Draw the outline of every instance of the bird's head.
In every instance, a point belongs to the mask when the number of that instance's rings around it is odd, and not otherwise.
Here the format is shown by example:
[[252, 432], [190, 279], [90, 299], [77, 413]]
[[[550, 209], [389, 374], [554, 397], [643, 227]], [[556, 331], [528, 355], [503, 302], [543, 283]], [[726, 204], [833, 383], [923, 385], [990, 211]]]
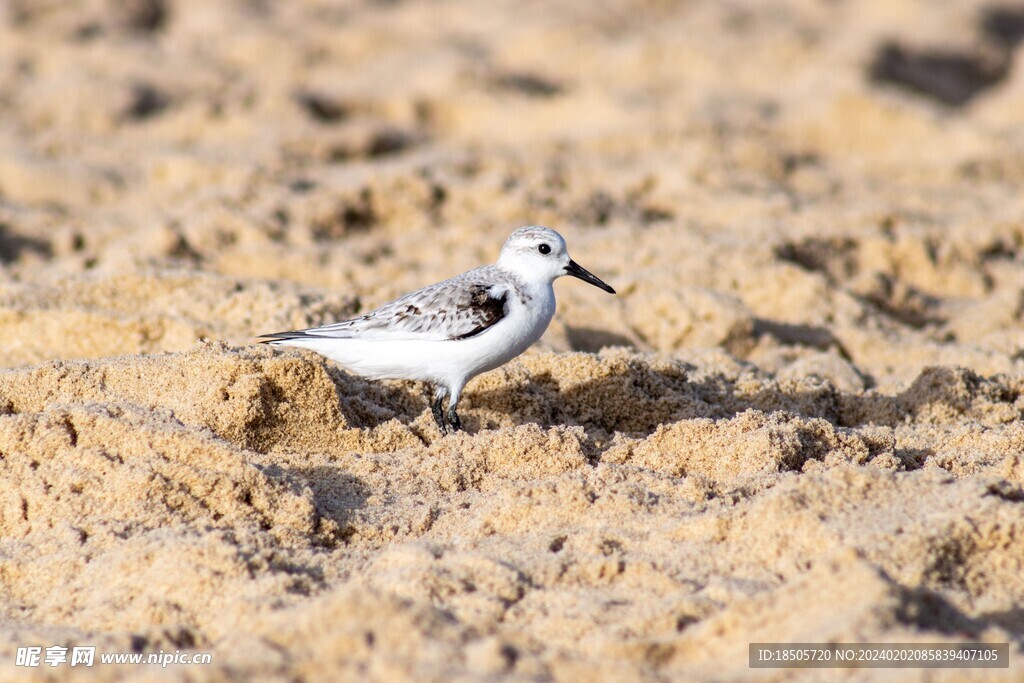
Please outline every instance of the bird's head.
[[528, 281], [551, 281], [565, 275], [576, 277], [614, 295], [615, 290], [571, 259], [568, 253], [565, 241], [560, 234], [549, 228], [538, 226], [526, 226], [514, 231], [503, 246], [497, 264]]

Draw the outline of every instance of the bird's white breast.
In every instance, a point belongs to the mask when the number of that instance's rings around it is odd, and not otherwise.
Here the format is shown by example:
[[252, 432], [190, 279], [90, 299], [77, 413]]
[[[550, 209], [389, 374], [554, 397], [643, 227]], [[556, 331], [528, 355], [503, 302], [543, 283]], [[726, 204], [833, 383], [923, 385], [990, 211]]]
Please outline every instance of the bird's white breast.
[[496, 325], [494, 331], [496, 335], [504, 338], [504, 343], [497, 343], [507, 354], [501, 364], [520, 354], [537, 341], [543, 335], [554, 315], [556, 307], [553, 289], [548, 282], [528, 289], [510, 296], [509, 312], [506, 320], [501, 322], [508, 324], [506, 328], [502, 329], [503, 325]]

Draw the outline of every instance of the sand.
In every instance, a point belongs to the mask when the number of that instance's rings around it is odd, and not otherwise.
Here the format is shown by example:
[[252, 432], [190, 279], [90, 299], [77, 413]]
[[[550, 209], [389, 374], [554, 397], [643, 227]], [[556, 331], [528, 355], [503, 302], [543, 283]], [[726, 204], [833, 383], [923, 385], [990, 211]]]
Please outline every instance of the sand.
[[[1019, 680], [1024, 662], [1024, 271], [1024, 5], [986, 2], [489, 2], [31, 1], [0, 4], [0, 495], [0, 680], [56, 679], [481, 681]], [[615, 298], [577, 281], [558, 281], [559, 313], [543, 340], [521, 358], [470, 383], [460, 409], [467, 433], [439, 438], [420, 384], [360, 380], [314, 354], [254, 345], [256, 334], [335, 321], [494, 258], [509, 231], [534, 222], [564, 233], [575, 259], [619, 290]], [[1010, 642], [1011, 670], [748, 670], [747, 643], [761, 641], [950, 642]], [[14, 667], [17, 647], [95, 644], [100, 652], [211, 652], [211, 666]]]

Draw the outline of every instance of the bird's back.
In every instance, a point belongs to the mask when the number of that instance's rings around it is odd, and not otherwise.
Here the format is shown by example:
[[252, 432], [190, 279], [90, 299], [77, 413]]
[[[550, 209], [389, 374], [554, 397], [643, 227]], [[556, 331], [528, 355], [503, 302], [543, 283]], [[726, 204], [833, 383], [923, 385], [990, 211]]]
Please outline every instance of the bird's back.
[[513, 276], [494, 264], [474, 269], [449, 279], [416, 290], [359, 317], [315, 328], [267, 335], [271, 343], [310, 337], [341, 339], [359, 338], [365, 340], [413, 340], [436, 341], [464, 339], [479, 333], [498, 322], [506, 315], [508, 296], [519, 291], [520, 285]]

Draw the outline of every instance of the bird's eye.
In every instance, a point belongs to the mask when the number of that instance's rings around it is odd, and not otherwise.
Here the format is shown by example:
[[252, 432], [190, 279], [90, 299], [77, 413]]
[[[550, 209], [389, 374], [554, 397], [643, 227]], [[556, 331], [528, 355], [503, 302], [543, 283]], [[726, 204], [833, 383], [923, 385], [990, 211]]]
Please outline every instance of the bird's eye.
[[542, 254], [546, 255], [550, 253], [551, 249], [549, 245], [545, 243], [538, 246], [538, 251]]

